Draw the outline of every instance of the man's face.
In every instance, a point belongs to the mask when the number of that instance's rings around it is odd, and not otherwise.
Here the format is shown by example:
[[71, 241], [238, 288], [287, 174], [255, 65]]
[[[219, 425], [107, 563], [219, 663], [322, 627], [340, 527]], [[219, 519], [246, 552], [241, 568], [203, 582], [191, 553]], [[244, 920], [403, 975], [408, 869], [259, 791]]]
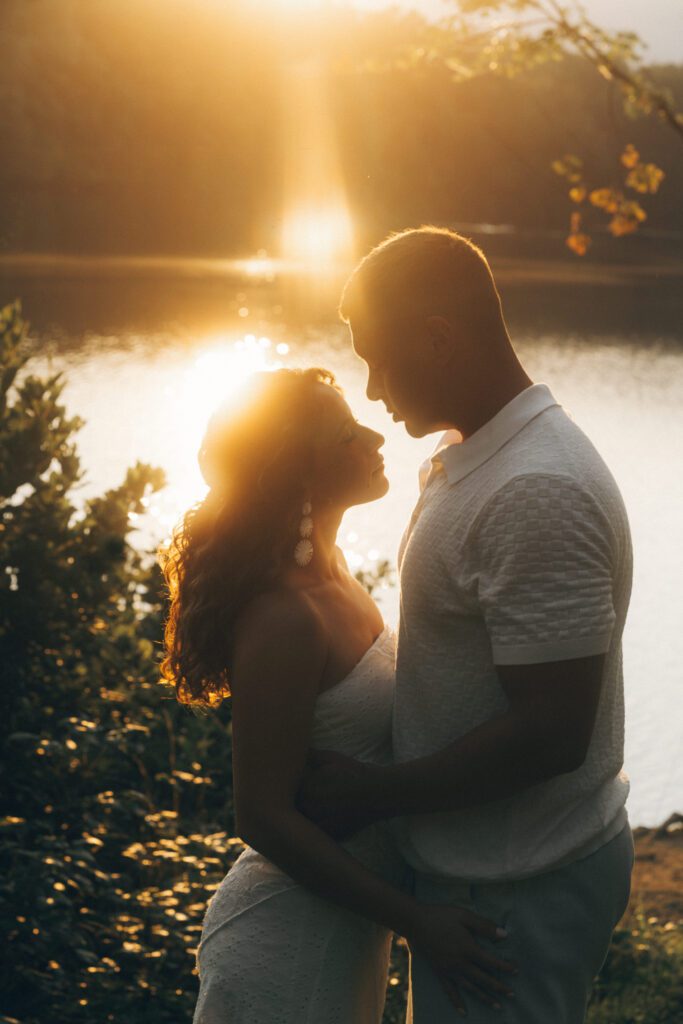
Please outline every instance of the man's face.
[[350, 327], [354, 352], [365, 362], [368, 372], [366, 391], [369, 400], [382, 401], [395, 422], [403, 422], [408, 433], [416, 438], [440, 429], [441, 424], [436, 413], [436, 396], [431, 350], [420, 324], [409, 325], [400, 330], [385, 326], [353, 324]]

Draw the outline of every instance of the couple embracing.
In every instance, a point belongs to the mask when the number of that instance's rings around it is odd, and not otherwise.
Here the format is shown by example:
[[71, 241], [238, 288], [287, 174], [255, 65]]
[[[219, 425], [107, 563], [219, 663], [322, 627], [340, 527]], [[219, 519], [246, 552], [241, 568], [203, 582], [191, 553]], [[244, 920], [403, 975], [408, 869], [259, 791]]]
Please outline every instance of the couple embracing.
[[631, 587], [631, 548], [627, 516], [616, 483], [592, 444], [543, 384], [531, 382], [511, 345], [489, 264], [477, 246], [450, 230], [427, 227], [391, 236], [363, 259], [345, 285], [340, 311], [368, 373], [367, 389], [413, 437], [443, 432], [420, 476], [421, 492], [399, 549], [400, 619], [396, 637], [345, 563], [335, 537], [345, 510], [386, 494], [381, 435], [356, 421], [330, 373], [318, 368], [256, 374], [238, 405], [211, 418], [199, 457], [210, 492], [184, 516], [161, 560], [172, 597], [163, 670], [183, 702], [212, 705], [231, 695], [234, 796], [238, 832], [248, 845], [217, 889], [207, 909], [197, 956], [200, 986], [193, 1024], [381, 1024], [392, 934], [404, 935], [412, 952], [408, 1019], [417, 1024], [447, 1024], [466, 1014], [473, 1023], [582, 1024], [590, 989], [629, 897], [633, 845], [625, 809], [621, 640]]

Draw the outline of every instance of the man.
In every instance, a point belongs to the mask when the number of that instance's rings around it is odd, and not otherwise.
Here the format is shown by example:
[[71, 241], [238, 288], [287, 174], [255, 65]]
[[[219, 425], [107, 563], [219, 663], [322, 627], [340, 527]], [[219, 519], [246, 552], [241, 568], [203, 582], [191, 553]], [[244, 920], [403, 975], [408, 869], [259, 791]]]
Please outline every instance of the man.
[[[629, 786], [623, 772], [623, 693], [621, 641], [631, 588], [632, 558], [627, 516], [617, 486], [600, 456], [543, 384], [533, 384], [512, 348], [492, 274], [483, 253], [460, 234], [428, 226], [392, 236], [366, 256], [345, 285], [340, 311], [350, 328], [354, 349], [368, 366], [367, 397], [381, 401], [413, 437], [445, 429], [399, 551], [401, 594], [394, 724], [395, 765], [384, 768], [331, 758], [310, 773], [300, 795], [303, 809], [339, 836], [377, 819], [395, 817], [402, 853], [415, 871], [415, 894], [422, 902], [463, 904], [496, 921], [509, 934], [495, 952], [518, 963], [513, 999], [505, 1001], [505, 1020], [517, 1024], [582, 1024], [593, 979], [603, 963], [612, 932], [627, 906], [634, 849], [624, 806]], [[472, 973], [447, 978], [420, 950], [412, 950], [411, 997], [414, 1024], [447, 1024], [466, 1006], [472, 1022], [500, 1020], [502, 1016]]]

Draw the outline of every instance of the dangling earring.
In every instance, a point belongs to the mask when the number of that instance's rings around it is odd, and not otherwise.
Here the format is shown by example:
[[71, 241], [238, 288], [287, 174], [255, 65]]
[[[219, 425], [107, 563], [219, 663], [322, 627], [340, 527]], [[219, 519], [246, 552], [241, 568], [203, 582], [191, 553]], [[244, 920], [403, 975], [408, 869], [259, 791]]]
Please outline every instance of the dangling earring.
[[306, 501], [302, 507], [302, 518], [299, 525], [299, 531], [300, 539], [294, 550], [294, 558], [298, 566], [303, 567], [307, 566], [311, 561], [313, 556], [314, 550], [312, 542], [310, 538], [313, 532], [313, 521], [311, 517], [312, 507], [310, 501]]

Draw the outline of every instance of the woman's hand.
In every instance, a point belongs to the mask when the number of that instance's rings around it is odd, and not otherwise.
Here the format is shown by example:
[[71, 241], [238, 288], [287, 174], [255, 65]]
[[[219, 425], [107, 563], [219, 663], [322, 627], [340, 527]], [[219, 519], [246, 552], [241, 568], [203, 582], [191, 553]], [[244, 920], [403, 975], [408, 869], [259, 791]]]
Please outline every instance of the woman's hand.
[[428, 960], [460, 1015], [467, 1015], [462, 992], [467, 992], [489, 1005], [499, 1009], [501, 998], [513, 995], [509, 985], [498, 978], [497, 973], [516, 974], [517, 970], [514, 964], [486, 952], [475, 940], [475, 934], [496, 941], [505, 937], [506, 933], [489, 920], [467, 909], [439, 904], [418, 904], [414, 923], [406, 937], [411, 950], [419, 953]]

